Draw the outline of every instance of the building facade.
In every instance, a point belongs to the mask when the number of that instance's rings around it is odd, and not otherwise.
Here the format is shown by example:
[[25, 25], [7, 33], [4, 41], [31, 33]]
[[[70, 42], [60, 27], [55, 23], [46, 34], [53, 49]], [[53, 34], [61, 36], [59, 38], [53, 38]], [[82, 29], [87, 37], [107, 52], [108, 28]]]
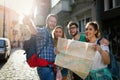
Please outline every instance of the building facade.
[[19, 19], [19, 14], [12, 10], [6, 7], [0, 5], [0, 37], [6, 37], [12, 40], [13, 38], [13, 37], [12, 33], [13, 35], [12, 31], [13, 33], [12, 29], [16, 21], [17, 23]]
[[34, 21], [35, 25], [40, 26], [41, 26], [45, 25], [45, 21], [48, 14], [50, 13], [51, 9], [51, 0], [34, 0], [34, 3], [32, 11], [33, 14], [32, 17]]
[[[58, 24], [62, 25], [65, 29], [66, 34], [67, 32], [67, 31], [66, 27], [69, 21], [72, 21], [70, 20], [77, 22], [79, 26], [79, 31], [83, 33], [85, 30], [85, 25], [88, 21], [95, 20], [96, 20], [96, 16], [95, 11], [96, 10], [95, 7], [95, 1], [93, 0], [53, 0], [54, 2], [56, 1], [55, 5], [53, 2], [52, 6], [53, 4], [51, 11], [51, 13], [54, 13], [58, 15]], [[68, 36], [69, 38], [69, 35]]]
[[110, 48], [111, 46], [112, 51], [116, 58], [119, 64], [120, 62], [120, 50], [119, 52], [120, 46], [120, 0], [96, 0], [96, 7], [97, 5], [96, 9], [97, 7], [96, 11], [97, 10], [96, 12], [98, 12], [97, 15], [97, 20], [101, 26], [102, 35], [108, 39], [109, 39], [110, 43]]
[[7, 7], [5, 7], [1, 5], [0, 6], [0, 37], [5, 37], [9, 39], [11, 43], [11, 46], [14, 47], [18, 47], [22, 44], [19, 43], [25, 40], [27, 40], [31, 37], [30, 33], [31, 34], [28, 26], [27, 26], [22, 23], [22, 19], [21, 18], [23, 17], [22, 14], [18, 13], [15, 11]]

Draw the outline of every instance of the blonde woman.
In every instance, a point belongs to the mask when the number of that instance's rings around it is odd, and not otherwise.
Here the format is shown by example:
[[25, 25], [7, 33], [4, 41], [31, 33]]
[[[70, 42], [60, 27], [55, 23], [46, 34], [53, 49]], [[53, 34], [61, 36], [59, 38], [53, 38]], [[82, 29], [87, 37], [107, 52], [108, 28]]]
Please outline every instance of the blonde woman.
[[[65, 38], [65, 36], [62, 26], [56, 26], [56, 27], [53, 31], [53, 37], [54, 45], [55, 49], [57, 46], [58, 38], [60, 37], [61, 38]], [[62, 76], [62, 80], [67, 80], [68, 70], [68, 69], [63, 68], [59, 67], [57, 68], [61, 69]], [[57, 52], [55, 52], [56, 54], [56, 55], [60, 52], [55, 51]]]

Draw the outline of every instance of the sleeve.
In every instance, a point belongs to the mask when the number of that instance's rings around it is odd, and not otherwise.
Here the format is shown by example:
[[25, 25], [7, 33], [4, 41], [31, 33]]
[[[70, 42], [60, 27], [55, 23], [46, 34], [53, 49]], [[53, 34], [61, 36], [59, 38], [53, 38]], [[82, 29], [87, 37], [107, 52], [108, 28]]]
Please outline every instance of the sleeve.
[[105, 45], [100, 45], [103, 51], [108, 51], [109, 53], [109, 47]]
[[37, 41], [37, 45], [40, 51], [45, 45], [46, 45], [48, 40], [47, 41], [48, 36], [46, 36], [46, 32], [45, 28], [40, 28], [39, 30], [38, 28]]

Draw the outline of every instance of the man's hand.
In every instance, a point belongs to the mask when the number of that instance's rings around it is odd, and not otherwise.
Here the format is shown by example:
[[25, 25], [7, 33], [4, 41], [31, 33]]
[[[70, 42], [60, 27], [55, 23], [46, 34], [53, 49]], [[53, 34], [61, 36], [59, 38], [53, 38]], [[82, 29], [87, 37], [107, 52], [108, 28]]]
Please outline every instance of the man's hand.
[[23, 19], [23, 23], [26, 25], [30, 25], [29, 26], [33, 24], [32, 20], [28, 17], [24, 17]]
[[36, 27], [33, 22], [32, 19], [31, 19], [28, 17], [24, 17], [23, 20], [23, 24], [28, 25], [32, 35], [37, 35], [37, 31]]

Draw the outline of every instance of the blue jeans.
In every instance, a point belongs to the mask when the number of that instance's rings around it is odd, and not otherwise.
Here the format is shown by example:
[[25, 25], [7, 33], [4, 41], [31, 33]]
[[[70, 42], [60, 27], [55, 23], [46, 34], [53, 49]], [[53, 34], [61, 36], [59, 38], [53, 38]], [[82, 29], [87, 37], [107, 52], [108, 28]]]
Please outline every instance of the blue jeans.
[[39, 76], [40, 80], [55, 80], [54, 72], [53, 68], [49, 67], [37, 67], [37, 72]]

